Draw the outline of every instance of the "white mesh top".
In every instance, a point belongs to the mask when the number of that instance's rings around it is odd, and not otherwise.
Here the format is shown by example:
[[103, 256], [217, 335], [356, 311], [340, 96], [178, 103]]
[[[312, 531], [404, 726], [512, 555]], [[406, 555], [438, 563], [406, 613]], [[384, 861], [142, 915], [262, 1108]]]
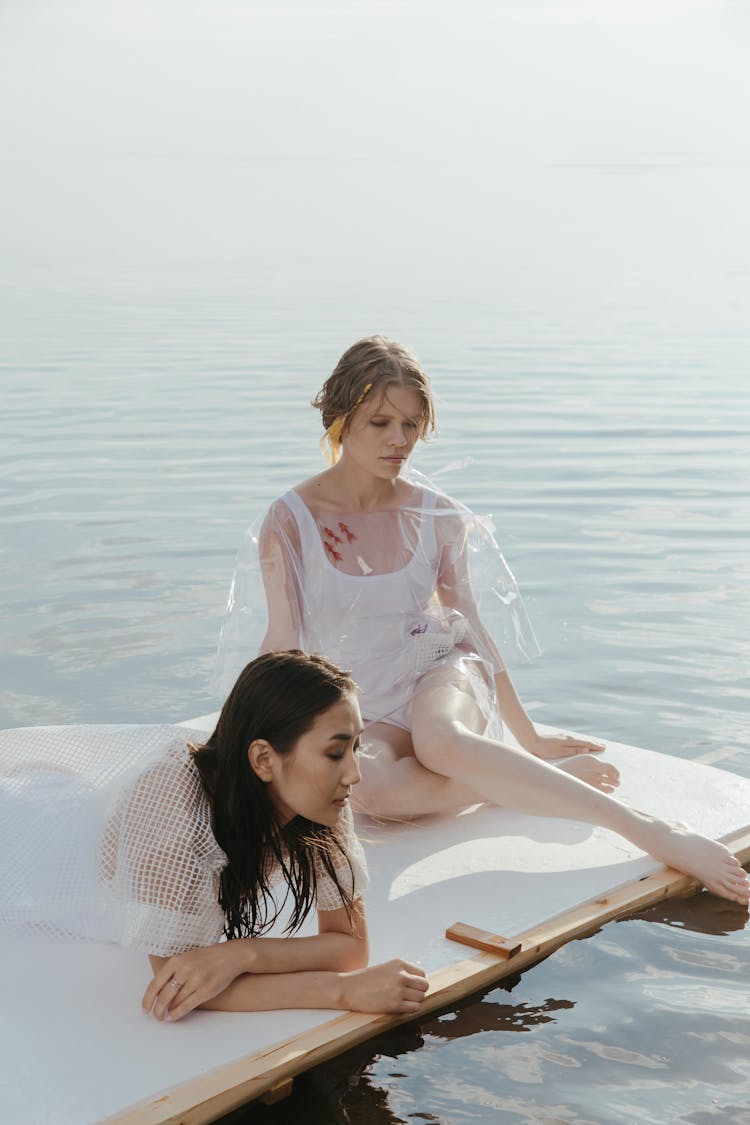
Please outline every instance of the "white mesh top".
[[[169, 726], [31, 728], [0, 732], [0, 927], [26, 935], [106, 940], [162, 956], [217, 942], [223, 936], [224, 916], [218, 902], [219, 877], [227, 859], [213, 836], [209, 803], [187, 746], [192, 732]], [[336, 871], [343, 886], [360, 896], [367, 883], [366, 865], [348, 807], [340, 818], [339, 837], [352, 865], [354, 875], [343, 857]], [[330, 911], [343, 905], [335, 883], [316, 859], [317, 909]], [[195, 732], [194, 742], [205, 737]]]

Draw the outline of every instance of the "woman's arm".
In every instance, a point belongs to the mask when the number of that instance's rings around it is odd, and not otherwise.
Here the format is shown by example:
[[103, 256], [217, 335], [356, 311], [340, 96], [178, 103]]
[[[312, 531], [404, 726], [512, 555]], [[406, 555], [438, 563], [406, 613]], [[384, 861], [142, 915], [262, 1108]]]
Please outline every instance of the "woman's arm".
[[496, 672], [494, 677], [500, 713], [503, 721], [511, 731], [521, 747], [534, 755], [544, 759], [563, 758], [587, 752], [600, 752], [605, 749], [604, 745], [571, 736], [546, 736], [538, 733], [531, 719], [519, 698], [507, 671]]
[[438, 522], [443, 542], [441, 563], [438, 575], [436, 592], [442, 606], [458, 611], [468, 623], [473, 637], [486, 661], [492, 666], [501, 717], [521, 746], [529, 750], [537, 735], [534, 725], [518, 696], [503, 663], [502, 658], [493, 640], [481, 619], [475, 598], [470, 576], [467, 555], [465, 519], [459, 512], [442, 515]]
[[299, 938], [260, 938], [238, 939], [202, 949], [194, 949], [170, 958], [150, 957], [154, 975], [143, 997], [143, 1008], [160, 1019], [178, 1020], [198, 1006], [214, 1010], [237, 1011], [325, 1007], [367, 1011], [411, 1011], [417, 1008], [427, 987], [422, 970], [399, 960], [367, 969], [368, 944], [364, 908], [360, 898], [349, 916], [345, 909], [319, 912], [319, 935]]
[[196, 1007], [226, 1011], [257, 1011], [318, 1008], [373, 1013], [408, 1013], [417, 1011], [425, 997], [429, 984], [421, 967], [399, 960], [394, 960], [386, 963], [348, 972], [325, 972], [308, 971], [261, 975], [245, 974], [237, 978], [219, 995], [201, 1005], [180, 1001], [174, 989], [175, 997], [158, 998], [153, 1007], [153, 1012], [157, 1019], [173, 1022], [182, 1018]]
[[571, 737], [544, 736], [538, 733], [533, 722], [518, 696], [495, 643], [481, 620], [470, 578], [464, 529], [462, 517], [456, 512], [455, 519], [445, 517], [444, 527], [451, 529], [450, 546], [442, 548], [445, 558], [438, 575], [437, 593], [440, 603], [448, 608], [457, 610], [468, 622], [474, 637], [479, 644], [480, 652], [494, 667], [493, 675], [501, 718], [521, 747], [536, 756], [547, 759], [571, 756], [589, 751], [598, 752], [605, 748], [600, 744]]
[[292, 649], [300, 647], [300, 599], [298, 585], [299, 534], [293, 515], [281, 502], [277, 502], [271, 509], [262, 526], [258, 542], [261, 571], [267, 606], [267, 629], [258, 654]]

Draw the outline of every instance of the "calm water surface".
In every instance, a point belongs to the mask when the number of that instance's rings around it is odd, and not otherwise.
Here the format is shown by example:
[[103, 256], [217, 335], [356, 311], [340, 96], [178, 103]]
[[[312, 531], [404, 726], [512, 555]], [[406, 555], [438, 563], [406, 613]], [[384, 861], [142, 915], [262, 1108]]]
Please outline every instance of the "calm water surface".
[[[360, 335], [380, 331], [411, 344], [433, 376], [441, 433], [416, 462], [462, 500], [494, 518], [499, 540], [524, 592], [544, 656], [514, 674], [520, 693], [538, 720], [750, 773], [750, 384], [750, 274], [747, 6], [470, 4], [460, 18], [446, 5], [387, 6], [377, 15], [332, 6], [316, 18], [289, 4], [286, 23], [269, 7], [186, 5], [178, 25], [169, 4], [134, 5], [130, 24], [113, 6], [31, 4], [5, 12], [4, 81], [26, 82], [26, 119], [0, 118], [5, 174], [0, 276], [1, 725], [68, 722], [180, 720], [218, 706], [209, 689], [214, 651], [234, 555], [245, 525], [290, 484], [320, 468], [318, 415], [307, 404], [343, 349]], [[702, 895], [609, 927], [454, 1011], [402, 1029], [312, 1072], [286, 1104], [245, 1111], [247, 1122], [378, 1125], [408, 1122], [750, 1122], [749, 940], [744, 912]], [[278, 76], [292, 74], [306, 98], [293, 97]]]

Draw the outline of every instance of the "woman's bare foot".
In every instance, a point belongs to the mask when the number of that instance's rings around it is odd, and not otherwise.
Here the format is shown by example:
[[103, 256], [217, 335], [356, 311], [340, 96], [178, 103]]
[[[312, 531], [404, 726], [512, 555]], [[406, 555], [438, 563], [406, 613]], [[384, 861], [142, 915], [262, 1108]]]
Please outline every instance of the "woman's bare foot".
[[706, 889], [719, 896], [747, 906], [750, 901], [750, 887], [747, 876], [740, 863], [722, 843], [708, 839], [681, 825], [672, 825], [638, 814], [643, 827], [630, 837], [634, 842], [665, 864], [698, 880]]
[[558, 768], [585, 782], [594, 788], [606, 793], [611, 793], [618, 787], [620, 778], [619, 772], [614, 765], [588, 754], [583, 754], [558, 762], [549, 762]]

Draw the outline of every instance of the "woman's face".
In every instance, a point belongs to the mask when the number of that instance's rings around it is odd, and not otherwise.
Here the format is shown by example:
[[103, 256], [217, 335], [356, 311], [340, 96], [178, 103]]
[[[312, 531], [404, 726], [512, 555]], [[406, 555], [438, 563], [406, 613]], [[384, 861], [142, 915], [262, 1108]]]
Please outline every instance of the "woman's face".
[[317, 717], [312, 727], [300, 738], [292, 752], [282, 756], [271, 751], [269, 759], [271, 774], [269, 782], [271, 799], [285, 822], [298, 815], [327, 826], [334, 827], [349, 797], [351, 789], [361, 779], [356, 757], [363, 727], [357, 697], [347, 693], [342, 699]]
[[397, 384], [390, 384], [381, 392], [374, 394], [372, 403], [366, 400], [355, 412], [342, 437], [343, 458], [382, 479], [391, 479], [399, 475], [412, 451], [420, 433], [424, 402], [416, 390]]

